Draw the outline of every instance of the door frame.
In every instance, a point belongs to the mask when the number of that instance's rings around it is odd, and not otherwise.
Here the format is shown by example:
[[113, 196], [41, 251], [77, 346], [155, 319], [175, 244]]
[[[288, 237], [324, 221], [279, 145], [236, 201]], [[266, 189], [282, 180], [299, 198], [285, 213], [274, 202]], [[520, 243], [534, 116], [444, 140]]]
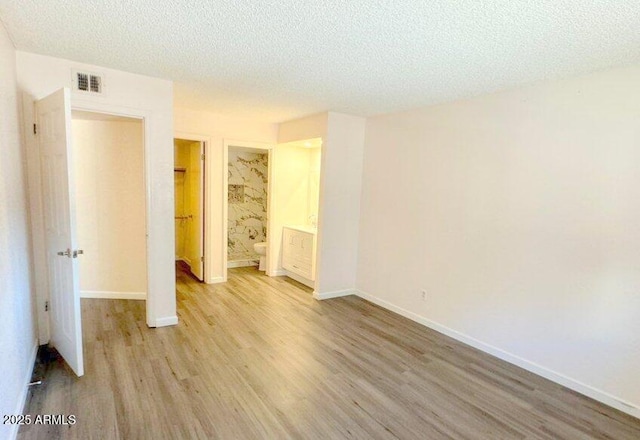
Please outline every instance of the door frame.
[[267, 233], [266, 242], [267, 244], [266, 275], [271, 273], [269, 253], [273, 250], [270, 231], [272, 225], [273, 217], [271, 214], [271, 209], [273, 205], [273, 168], [272, 164], [273, 156], [274, 144], [259, 142], [235, 140], [236, 139], [223, 139], [223, 177], [224, 175], [222, 198], [223, 203], [222, 234], [222, 252], [223, 272], [223, 281], [226, 282], [228, 277], [228, 194], [229, 147], [235, 147], [250, 148], [254, 149], [267, 150], [268, 158], [267, 210]]
[[[41, 218], [43, 213], [41, 178], [39, 160], [38, 141], [33, 131], [32, 125], [36, 123], [35, 100], [31, 95], [23, 94], [23, 102], [25, 141], [27, 148], [27, 166], [28, 170], [31, 222], [33, 234], [32, 243], [34, 258], [33, 264], [35, 269], [34, 284], [38, 326], [38, 341], [40, 345], [47, 344], [50, 340], [50, 323], [46, 305], [49, 300], [49, 288], [48, 281], [41, 274], [46, 273], [46, 269], [44, 257], [46, 250], [43, 225]], [[147, 270], [147, 288], [145, 304], [146, 312], [146, 324], [150, 327], [156, 327], [155, 305], [156, 297], [155, 293], [151, 288], [151, 271], [149, 253], [149, 243], [156, 238], [151, 236], [150, 219], [151, 191], [152, 191], [149, 153], [152, 147], [149, 140], [149, 124], [150, 112], [146, 110], [84, 100], [75, 98], [72, 93], [71, 100], [71, 110], [89, 112], [124, 117], [141, 120], [143, 127], [143, 143], [145, 195], [145, 221], [146, 235], [145, 246]]]
[[180, 139], [202, 143], [202, 150], [204, 155], [204, 159], [202, 165], [202, 170], [204, 177], [201, 190], [204, 198], [203, 209], [203, 226], [204, 230], [203, 237], [203, 254], [204, 258], [203, 271], [203, 282], [207, 284], [215, 283], [220, 281], [213, 278], [213, 256], [209, 244], [212, 242], [211, 211], [212, 202], [211, 197], [211, 191], [206, 189], [211, 188], [212, 180], [212, 174], [209, 160], [211, 149], [210, 137], [206, 135], [179, 131], [174, 131], [174, 135], [173, 139]]

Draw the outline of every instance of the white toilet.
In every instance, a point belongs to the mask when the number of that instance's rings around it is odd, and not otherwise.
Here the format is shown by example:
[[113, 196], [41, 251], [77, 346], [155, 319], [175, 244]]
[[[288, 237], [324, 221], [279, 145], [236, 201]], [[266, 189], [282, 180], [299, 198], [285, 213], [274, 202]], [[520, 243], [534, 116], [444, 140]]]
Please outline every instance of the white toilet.
[[261, 271], [265, 271], [266, 269], [266, 255], [267, 243], [265, 242], [259, 242], [261, 243], [256, 243], [253, 245], [255, 252], [259, 255], [260, 255], [259, 265], [258, 269]]

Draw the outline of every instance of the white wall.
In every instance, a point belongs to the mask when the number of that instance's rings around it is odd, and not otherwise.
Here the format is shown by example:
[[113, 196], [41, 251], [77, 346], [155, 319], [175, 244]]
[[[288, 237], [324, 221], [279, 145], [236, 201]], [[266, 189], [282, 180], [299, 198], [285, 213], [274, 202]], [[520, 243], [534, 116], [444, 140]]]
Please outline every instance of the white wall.
[[318, 216], [318, 228], [315, 297], [319, 299], [352, 293], [355, 287], [361, 186], [363, 148], [365, 129], [365, 118], [332, 112], [328, 112], [282, 123], [279, 127], [278, 142], [283, 143], [315, 138], [322, 138]]
[[72, 127], [74, 172], [76, 188], [76, 218], [78, 242], [85, 254], [80, 259], [80, 289], [84, 296], [100, 297], [115, 296], [145, 298], [147, 288], [146, 242], [145, 231], [146, 212], [145, 199], [143, 124], [141, 120], [95, 120], [79, 119], [75, 114]]
[[[175, 298], [173, 168], [173, 98], [172, 83], [168, 81], [80, 63], [18, 51], [16, 55], [17, 61], [18, 87], [24, 94], [24, 119], [27, 126], [33, 123], [33, 109], [30, 102], [43, 97], [62, 87], [72, 87], [72, 69], [82, 69], [104, 74], [105, 95], [97, 97], [72, 93], [72, 106], [76, 109], [103, 112], [115, 112], [128, 116], [144, 117], [145, 121], [145, 159], [147, 167], [146, 178], [150, 185], [147, 221], [148, 245], [147, 249], [149, 272], [147, 306], [147, 323], [151, 326], [163, 326], [177, 323]], [[39, 176], [36, 138], [26, 130], [27, 154], [29, 166], [29, 183], [31, 194], [39, 196]], [[39, 199], [35, 196], [31, 207], [34, 244], [34, 260], [37, 267], [42, 267], [42, 225]], [[46, 327], [46, 313], [39, 316], [41, 342], [47, 341]], [[38, 292], [46, 292], [46, 280], [36, 272], [36, 288]], [[42, 310], [45, 293], [38, 295], [38, 310]]]
[[307, 219], [311, 216], [315, 216], [316, 226], [318, 218], [320, 195], [320, 186], [322, 147], [309, 149], [309, 168], [308, 172], [309, 176], [308, 193], [308, 208]]
[[[576, 79], [538, 85], [446, 105], [368, 119], [365, 150], [357, 286], [370, 299], [419, 320], [640, 417], [640, 251], [640, 67], [605, 72]], [[426, 289], [428, 299], [421, 301], [420, 290]], [[616, 401], [625, 400], [633, 409]]]
[[365, 128], [365, 118], [329, 112], [326, 136], [323, 141], [321, 163], [320, 198], [318, 225], [318, 240], [317, 269], [315, 295], [319, 298], [331, 296], [352, 291], [356, 284], [356, 276], [362, 169]]
[[[0, 238], [0, 320], [2, 327], [0, 334], [0, 350], [2, 357], [0, 364], [0, 415], [21, 414], [37, 347], [33, 292], [31, 276], [32, 265], [30, 248], [27, 191], [24, 153], [21, 144], [18, 110], [15, 51], [4, 27], [0, 24], [0, 152]], [[16, 435], [18, 426], [0, 424], [0, 439], [12, 438]]]
[[325, 138], [327, 133], [328, 113], [323, 113], [285, 122], [278, 125], [278, 143], [286, 143], [315, 138]]
[[205, 140], [208, 144], [206, 154], [205, 174], [206, 188], [205, 197], [211, 213], [207, 218], [205, 214], [205, 235], [207, 244], [205, 250], [206, 282], [223, 282], [226, 271], [224, 260], [227, 250], [227, 244], [224, 239], [224, 206], [227, 196], [224, 191], [224, 174], [226, 170], [224, 156], [224, 139], [231, 139], [275, 144], [277, 139], [277, 125], [211, 113], [176, 108], [174, 112], [174, 119], [175, 137], [179, 138]]

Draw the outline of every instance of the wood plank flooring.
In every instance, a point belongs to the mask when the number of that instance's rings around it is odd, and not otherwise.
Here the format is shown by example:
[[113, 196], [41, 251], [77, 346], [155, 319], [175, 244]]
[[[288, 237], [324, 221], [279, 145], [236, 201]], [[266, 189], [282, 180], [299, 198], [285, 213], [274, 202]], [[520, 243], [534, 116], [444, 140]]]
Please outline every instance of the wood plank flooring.
[[78, 422], [72, 426], [33, 425], [20, 427], [20, 439], [343, 439], [640, 439], [640, 421], [525, 371], [462, 344], [358, 298], [348, 297], [319, 302], [312, 299], [310, 289], [285, 278], [268, 278], [250, 267], [230, 270], [228, 283], [209, 286], [198, 283], [179, 270], [178, 297], [179, 326], [150, 329], [144, 323], [144, 301], [82, 299], [86, 375], [78, 379], [59, 359], [47, 364], [43, 371], [44, 384], [33, 389], [28, 400], [27, 414], [74, 414]]

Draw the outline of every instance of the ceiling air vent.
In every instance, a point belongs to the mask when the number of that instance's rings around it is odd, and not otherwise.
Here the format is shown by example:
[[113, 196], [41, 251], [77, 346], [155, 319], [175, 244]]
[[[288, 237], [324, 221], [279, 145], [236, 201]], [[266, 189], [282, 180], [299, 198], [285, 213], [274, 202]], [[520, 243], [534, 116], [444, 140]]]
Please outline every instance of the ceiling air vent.
[[103, 83], [102, 76], [97, 74], [93, 73], [78, 71], [74, 71], [74, 87], [76, 91], [94, 94], [103, 94]]

